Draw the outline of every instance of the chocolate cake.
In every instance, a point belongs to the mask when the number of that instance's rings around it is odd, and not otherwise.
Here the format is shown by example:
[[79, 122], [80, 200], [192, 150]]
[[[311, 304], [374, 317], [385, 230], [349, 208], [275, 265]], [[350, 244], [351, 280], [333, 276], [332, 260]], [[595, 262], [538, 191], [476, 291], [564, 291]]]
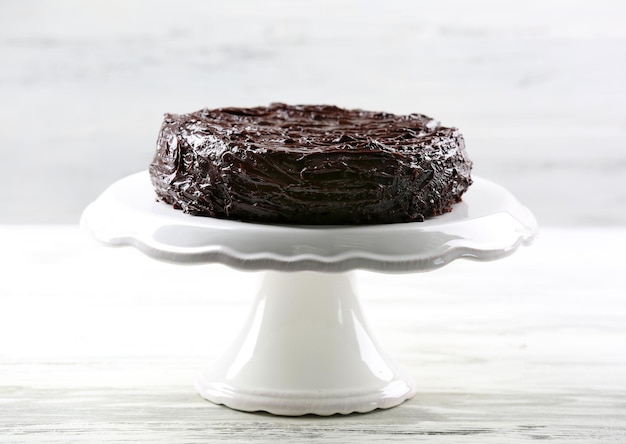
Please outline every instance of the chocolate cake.
[[472, 183], [470, 172], [472, 165], [466, 154], [463, 137], [457, 129], [444, 127], [429, 117], [420, 114], [398, 115], [388, 113], [344, 109], [333, 106], [273, 104], [267, 107], [206, 109], [183, 115], [166, 114], [158, 138], [156, 155], [148, 170], [158, 198], [189, 214], [261, 223], [326, 225], [394, 223], [420, 221], [449, 211]]

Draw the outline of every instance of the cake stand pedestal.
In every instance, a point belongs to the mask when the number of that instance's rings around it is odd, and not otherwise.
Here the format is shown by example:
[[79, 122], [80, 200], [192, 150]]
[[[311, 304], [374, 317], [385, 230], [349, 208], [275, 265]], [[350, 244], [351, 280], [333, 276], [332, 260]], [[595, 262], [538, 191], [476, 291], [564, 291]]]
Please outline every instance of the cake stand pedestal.
[[368, 411], [396, 406], [415, 394], [415, 383], [409, 374], [385, 355], [371, 334], [364, 319], [353, 287], [351, 270], [362, 269], [388, 273], [427, 271], [441, 267], [457, 258], [492, 260], [511, 255], [520, 245], [529, 244], [536, 234], [537, 226], [534, 216], [505, 189], [479, 177], [452, 212], [420, 223], [338, 227], [265, 225], [190, 216], [156, 201], [147, 172], [140, 172], [116, 182], [84, 210], [80, 225], [99, 241], [109, 245], [132, 245], [155, 259], [178, 263], [221, 263], [244, 270], [263, 270], [265, 274], [247, 322], [229, 349], [198, 375], [195, 386], [199, 394], [210, 401], [243, 411], [262, 411], [289, 416], [309, 414], [326, 415]]

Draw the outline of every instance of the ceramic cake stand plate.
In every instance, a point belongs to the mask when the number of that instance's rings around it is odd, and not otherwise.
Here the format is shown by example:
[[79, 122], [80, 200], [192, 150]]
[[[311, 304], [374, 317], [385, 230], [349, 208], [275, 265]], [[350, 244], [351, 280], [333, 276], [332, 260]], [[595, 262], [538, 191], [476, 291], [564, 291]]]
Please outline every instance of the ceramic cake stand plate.
[[415, 383], [410, 375], [385, 355], [369, 332], [352, 285], [350, 270], [363, 269], [388, 273], [428, 271], [443, 266], [457, 258], [492, 260], [512, 254], [520, 245], [531, 243], [538, 227], [533, 215], [505, 189], [487, 180], [476, 178], [461, 203], [455, 205], [453, 212], [418, 223], [359, 226], [289, 226], [257, 224], [190, 216], [157, 201], [146, 171], [117, 181], [84, 211], [80, 224], [98, 240], [110, 245], [132, 245], [155, 259], [179, 263], [221, 263], [244, 270], [264, 270], [265, 274], [249, 317], [240, 334], [228, 350], [198, 375], [195, 385], [201, 396], [213, 402], [244, 411], [264, 411], [281, 415], [326, 415], [368, 411], [398, 405], [415, 394]]

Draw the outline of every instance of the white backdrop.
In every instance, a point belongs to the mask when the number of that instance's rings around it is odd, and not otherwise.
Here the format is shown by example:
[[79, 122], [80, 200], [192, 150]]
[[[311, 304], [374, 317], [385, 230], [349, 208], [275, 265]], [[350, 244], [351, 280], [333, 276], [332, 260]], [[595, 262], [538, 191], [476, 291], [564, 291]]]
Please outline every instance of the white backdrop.
[[277, 100], [292, 103], [325, 103], [402, 113], [421, 112], [463, 130], [476, 173], [505, 185], [534, 211], [543, 225], [626, 225], [626, 14], [626, 1], [494, 1], [490, 2], [436, 1], [220, 1], [35, 1], [0, 1], [0, 223], [76, 223], [84, 206], [116, 179], [148, 167], [163, 112], [189, 112], [206, 106], [263, 105]]

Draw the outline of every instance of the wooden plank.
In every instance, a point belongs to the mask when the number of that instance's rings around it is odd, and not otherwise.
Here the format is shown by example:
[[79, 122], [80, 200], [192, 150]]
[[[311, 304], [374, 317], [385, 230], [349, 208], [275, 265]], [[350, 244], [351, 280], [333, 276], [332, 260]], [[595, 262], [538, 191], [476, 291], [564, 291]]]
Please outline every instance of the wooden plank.
[[78, 442], [250, 442], [259, 443], [304, 441], [336, 443], [351, 442], [512, 442], [547, 439], [557, 442], [618, 442], [626, 438], [623, 412], [626, 405], [626, 393], [560, 393], [547, 397], [545, 393], [508, 393], [488, 394], [472, 392], [422, 392], [415, 398], [398, 408], [348, 416], [283, 418], [261, 413], [242, 413], [210, 404], [185, 387], [170, 387], [111, 389], [37, 389], [17, 387], [2, 389], [3, 405], [9, 405], [0, 421], [0, 442], [44, 442], [51, 443]]
[[[626, 56], [626, 9], [622, 0], [566, 2], [525, 1], [521, 7], [515, 0], [470, 3], [457, 0], [435, 1], [426, 8], [407, 0], [384, 2], [319, 1], [304, 4], [283, 0], [216, 2], [189, 1], [177, 9], [164, 2], [136, 0], [132, 8], [120, 0], [85, 5], [67, 0], [3, 3], [0, 15], [0, 94], [2, 98], [0, 144], [4, 147], [0, 169], [1, 222], [75, 223], [84, 207], [114, 181], [149, 166], [163, 112], [189, 112], [203, 107], [263, 105], [273, 101], [333, 104], [402, 113], [421, 112], [461, 129], [478, 174], [502, 183], [532, 208], [543, 223], [563, 225], [626, 224], [626, 195], [621, 181], [626, 173], [626, 107]], [[207, 26], [190, 25], [190, 16]]]

